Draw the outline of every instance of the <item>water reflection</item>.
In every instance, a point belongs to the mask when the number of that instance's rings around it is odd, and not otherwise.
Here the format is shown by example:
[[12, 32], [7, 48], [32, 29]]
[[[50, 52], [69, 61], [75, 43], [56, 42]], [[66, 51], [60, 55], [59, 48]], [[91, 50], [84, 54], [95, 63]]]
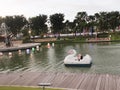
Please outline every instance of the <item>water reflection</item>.
[[[25, 57], [20, 57], [18, 56], [19, 55], [14, 53], [14, 55], [12, 56], [5, 55], [0, 59], [0, 69], [1, 71], [5, 71], [6, 69], [7, 71], [14, 71], [23, 67], [27, 66], [26, 64], [28, 64], [24, 61]], [[19, 57], [19, 58], [18, 58]], [[25, 63], [24, 63], [25, 62]]]
[[[85, 44], [79, 43], [75, 43], [71, 44], [56, 44], [54, 47], [46, 48], [46, 46], [42, 46], [39, 51], [30, 52], [30, 54], [26, 54], [26, 51], [22, 51], [20, 55], [19, 56], [18, 52], [14, 52], [11, 58], [9, 58], [7, 53], [3, 53], [5, 54], [2, 56], [0, 56], [0, 70], [1, 72], [18, 71], [38, 71], [55, 72], [77, 72], [94, 73], [107, 73], [116, 74], [120, 74], [120, 69], [119, 71], [120, 66], [120, 62], [119, 58], [120, 54], [120, 43], [96, 43], [83, 43]], [[78, 52], [76, 53], [81, 53], [84, 55], [88, 53], [89, 54], [90, 54], [93, 59], [93, 63], [92, 67], [88, 68], [72, 67], [65, 67], [63, 63], [63, 60], [67, 54], [67, 51], [72, 48], [76, 50]]]

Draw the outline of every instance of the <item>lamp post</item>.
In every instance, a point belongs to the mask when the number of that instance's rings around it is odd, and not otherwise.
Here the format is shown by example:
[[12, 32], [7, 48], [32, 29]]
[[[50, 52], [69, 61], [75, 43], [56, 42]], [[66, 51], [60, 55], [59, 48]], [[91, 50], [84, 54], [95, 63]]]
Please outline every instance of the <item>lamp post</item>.
[[29, 36], [30, 41], [31, 39], [31, 29], [29, 27], [29, 32], [28, 30]]
[[78, 25], [78, 23], [76, 23], [75, 26], [75, 38], [76, 36]]
[[30, 41], [31, 39], [31, 31], [32, 33], [31, 28], [31, 20], [29, 20], [28, 25], [29, 30], [28, 31]]

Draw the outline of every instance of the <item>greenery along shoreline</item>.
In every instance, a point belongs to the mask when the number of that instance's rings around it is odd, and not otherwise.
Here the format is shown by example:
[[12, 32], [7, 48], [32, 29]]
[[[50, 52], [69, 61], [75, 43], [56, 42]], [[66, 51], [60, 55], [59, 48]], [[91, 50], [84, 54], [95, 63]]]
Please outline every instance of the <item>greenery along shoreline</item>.
[[[97, 41], [96, 38], [93, 34], [93, 36], [80, 36], [74, 37], [76, 36], [70, 37], [62, 37], [59, 39], [55, 39], [55, 37], [52, 41], [52, 38], [47, 40], [47, 38], [42, 39], [42, 43], [40, 39], [40, 42], [38, 38], [38, 40], [33, 40], [36, 42], [44, 44], [42, 45], [47, 45], [47, 43], [53, 43], [57, 44], [68, 43], [86, 43], [93, 42], [91, 43], [98, 42], [119, 42], [120, 40], [120, 32], [117, 32], [113, 33], [102, 33], [97, 36]], [[87, 41], [87, 39], [93, 39], [96, 41]], [[110, 40], [104, 40], [106, 38], [110, 38]], [[103, 40], [99, 40], [100, 39], [101, 39]], [[109, 37], [110, 36], [112, 37]]]

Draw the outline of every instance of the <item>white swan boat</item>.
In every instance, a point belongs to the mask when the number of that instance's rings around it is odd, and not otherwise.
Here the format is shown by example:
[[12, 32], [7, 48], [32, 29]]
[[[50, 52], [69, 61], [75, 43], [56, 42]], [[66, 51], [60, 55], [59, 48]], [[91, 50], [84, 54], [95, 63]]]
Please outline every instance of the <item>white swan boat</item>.
[[92, 63], [92, 59], [90, 55], [86, 54], [86, 55], [82, 57], [84, 58], [80, 58], [76, 55], [76, 51], [73, 49], [71, 49], [68, 53], [70, 54], [66, 56], [64, 60], [64, 65], [67, 66], [77, 66], [86, 67], [90, 67]]

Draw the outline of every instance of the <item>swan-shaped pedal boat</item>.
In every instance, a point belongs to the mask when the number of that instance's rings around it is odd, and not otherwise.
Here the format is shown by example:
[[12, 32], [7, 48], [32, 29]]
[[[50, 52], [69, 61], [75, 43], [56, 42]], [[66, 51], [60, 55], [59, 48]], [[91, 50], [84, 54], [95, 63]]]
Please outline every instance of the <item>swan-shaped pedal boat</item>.
[[70, 54], [66, 56], [64, 60], [64, 65], [67, 66], [75, 66], [86, 67], [90, 67], [92, 63], [92, 59], [90, 55], [87, 54], [84, 56], [83, 57], [79, 56], [79, 53], [77, 57], [76, 53], [77, 54], [75, 50], [73, 49], [71, 49], [68, 53]]

